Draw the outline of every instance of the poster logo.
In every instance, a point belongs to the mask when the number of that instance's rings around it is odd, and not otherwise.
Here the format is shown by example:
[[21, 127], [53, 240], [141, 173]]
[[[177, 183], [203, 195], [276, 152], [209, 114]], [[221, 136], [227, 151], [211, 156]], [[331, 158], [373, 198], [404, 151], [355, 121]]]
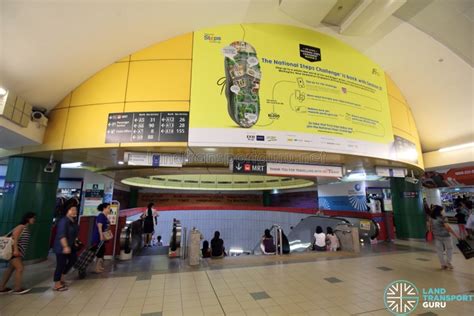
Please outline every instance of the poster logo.
[[385, 290], [384, 295], [384, 302], [386, 307], [388, 311], [395, 315], [407, 315], [414, 311], [418, 305], [419, 299], [419, 294], [418, 290], [414, 284], [408, 281], [404, 280], [397, 280], [388, 285]]
[[210, 43], [220, 43], [222, 38], [221, 36], [218, 36], [212, 33], [204, 33], [203, 39], [206, 41], [208, 41]]
[[321, 61], [321, 51], [319, 48], [302, 44], [299, 44], [300, 56], [301, 57], [306, 60], [310, 62], [314, 62]]

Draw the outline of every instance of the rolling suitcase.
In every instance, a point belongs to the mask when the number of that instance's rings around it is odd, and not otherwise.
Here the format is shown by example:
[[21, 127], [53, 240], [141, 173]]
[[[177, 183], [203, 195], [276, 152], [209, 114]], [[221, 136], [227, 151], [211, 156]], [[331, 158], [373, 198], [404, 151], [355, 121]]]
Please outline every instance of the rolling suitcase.
[[98, 252], [104, 243], [104, 241], [102, 241], [97, 245], [95, 245], [90, 247], [84, 251], [83, 251], [74, 265], [74, 269], [78, 272], [80, 280], [85, 278], [87, 269], [90, 264], [94, 259]]

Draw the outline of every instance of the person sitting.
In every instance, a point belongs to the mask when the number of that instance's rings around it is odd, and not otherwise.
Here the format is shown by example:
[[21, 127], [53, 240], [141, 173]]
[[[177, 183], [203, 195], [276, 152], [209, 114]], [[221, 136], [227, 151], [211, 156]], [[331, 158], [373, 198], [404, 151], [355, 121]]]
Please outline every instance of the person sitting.
[[203, 248], [201, 249], [202, 255], [203, 258], [207, 258], [211, 257], [211, 249], [209, 247], [209, 242], [206, 240], [204, 240], [203, 243]]
[[162, 247], [163, 246], [162, 237], [160, 234], [158, 237], [157, 235], [157, 244], [156, 244], [158, 247]]
[[261, 245], [262, 251], [265, 254], [275, 254], [276, 250], [276, 249], [273, 237], [270, 233], [270, 229], [266, 229], [263, 236], [262, 237]]
[[326, 237], [328, 246], [330, 251], [337, 251], [337, 250], [339, 247], [339, 242], [338, 238], [334, 233], [332, 228], [331, 227], [327, 227], [327, 233]]
[[314, 243], [314, 250], [319, 251], [326, 251], [326, 235], [325, 235], [321, 226], [317, 226], [316, 229], [316, 231], [314, 235], [315, 242]]
[[211, 241], [211, 256], [214, 258], [220, 258], [225, 256], [224, 242], [220, 237], [220, 233], [219, 231], [215, 231], [214, 237]]

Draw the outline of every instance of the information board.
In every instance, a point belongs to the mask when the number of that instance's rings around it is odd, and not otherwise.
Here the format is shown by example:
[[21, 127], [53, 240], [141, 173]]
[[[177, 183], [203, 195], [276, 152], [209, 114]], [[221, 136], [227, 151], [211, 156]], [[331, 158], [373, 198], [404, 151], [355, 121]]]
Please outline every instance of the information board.
[[125, 113], [110, 113], [108, 117], [106, 136], [106, 143], [151, 142], [187, 142], [188, 138], [189, 112], [127, 112]]

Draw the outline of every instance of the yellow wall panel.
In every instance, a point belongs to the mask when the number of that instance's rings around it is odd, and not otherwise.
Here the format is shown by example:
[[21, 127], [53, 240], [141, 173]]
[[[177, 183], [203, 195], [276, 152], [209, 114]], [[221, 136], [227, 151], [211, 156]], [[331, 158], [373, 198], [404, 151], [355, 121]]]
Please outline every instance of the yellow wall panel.
[[44, 135], [43, 144], [36, 146], [23, 147], [23, 153], [30, 152], [49, 151], [62, 149], [63, 142], [66, 126], [68, 114], [69, 109], [65, 108], [55, 109], [50, 112], [48, 116], [49, 116], [48, 125]]
[[188, 33], [157, 44], [151, 46], [142, 50], [131, 55], [131, 61], [141, 60], [164, 59], [192, 59], [192, 47], [193, 35], [192, 33]]
[[125, 105], [125, 112], [152, 112], [173, 111], [189, 111], [189, 102], [184, 101], [180, 101], [174, 102], [164, 101], [166, 102], [127, 102]]
[[118, 62], [116, 63], [122, 62], [126, 62], [130, 61], [130, 55], [128, 55], [126, 56], [121, 59], [115, 62]]
[[391, 115], [392, 124], [393, 128], [398, 128], [410, 134], [411, 130], [408, 115], [409, 117], [409, 113], [407, 107], [396, 99], [390, 96], [389, 97], [389, 103]]
[[71, 97], [71, 93], [67, 93], [69, 94], [59, 102], [59, 103], [54, 109], [66, 108], [69, 107]]
[[171, 100], [181, 101], [190, 99], [190, 87], [191, 61], [185, 60], [157, 60], [154, 61], [130, 62], [130, 68], [126, 100], [127, 102], [146, 101]]
[[112, 147], [117, 147], [119, 144], [106, 144], [105, 141], [108, 116], [109, 113], [113, 113], [122, 112], [124, 104], [122, 103], [116, 103], [112, 104], [105, 104], [75, 107], [68, 110], [70, 110], [66, 128], [63, 149], [85, 148]]
[[400, 90], [393, 80], [387, 75], [386, 74], [387, 93], [400, 101], [406, 104], [407, 102]]
[[71, 106], [75, 106], [93, 104], [108, 103], [123, 102], [124, 100], [127, 76], [128, 68], [129, 63], [115, 63], [105, 68], [87, 80], [72, 92]]

